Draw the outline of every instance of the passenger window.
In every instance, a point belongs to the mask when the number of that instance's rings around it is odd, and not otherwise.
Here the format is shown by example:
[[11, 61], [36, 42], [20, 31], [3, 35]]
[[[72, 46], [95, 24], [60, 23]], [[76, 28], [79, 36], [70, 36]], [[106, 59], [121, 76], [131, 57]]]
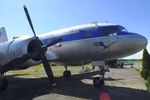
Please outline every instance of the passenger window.
[[85, 38], [86, 37], [88, 37], [92, 36], [93, 32], [93, 29], [92, 28], [88, 28], [83, 30], [80, 32], [84, 33]]
[[79, 30], [80, 33], [85, 33], [85, 30]]
[[91, 30], [88, 30], [85, 32], [85, 36], [88, 37], [92, 35], [92, 31]]

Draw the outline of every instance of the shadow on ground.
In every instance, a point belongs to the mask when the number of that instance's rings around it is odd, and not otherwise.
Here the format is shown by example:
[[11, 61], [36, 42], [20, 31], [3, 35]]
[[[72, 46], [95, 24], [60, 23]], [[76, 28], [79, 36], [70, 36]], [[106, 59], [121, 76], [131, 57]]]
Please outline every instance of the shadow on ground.
[[[18, 75], [11, 76], [8, 76], [9, 87], [8, 89], [4, 91], [0, 91], [0, 100], [32, 100], [37, 97], [38, 97], [55, 93], [55, 94], [68, 96], [86, 99], [95, 100], [99, 100], [100, 94], [106, 92], [111, 96], [112, 100], [150, 100], [150, 95], [147, 91], [134, 89], [130, 88], [120, 87], [109, 86], [105, 86], [100, 88], [96, 88], [91, 84], [86, 84], [81, 81], [83, 79], [91, 79], [92, 81], [92, 76], [97, 74], [99, 72], [90, 72], [92, 73], [87, 73], [76, 75], [74, 75], [70, 78], [57, 77], [56, 80], [58, 84], [57, 85], [55, 88], [50, 88], [49, 84], [48, 83], [48, 79], [46, 78], [37, 78], [35, 79], [14, 77]], [[107, 81], [116, 81], [120, 79], [116, 79], [108, 78]]]

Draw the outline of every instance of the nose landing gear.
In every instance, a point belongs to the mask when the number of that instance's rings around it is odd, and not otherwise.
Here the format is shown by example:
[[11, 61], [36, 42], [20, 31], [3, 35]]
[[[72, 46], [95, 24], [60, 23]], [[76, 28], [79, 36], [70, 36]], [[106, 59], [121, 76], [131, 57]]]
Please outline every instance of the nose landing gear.
[[100, 74], [100, 77], [95, 77], [93, 80], [93, 85], [96, 87], [100, 87], [105, 85], [104, 78], [105, 72], [105, 68], [106, 67], [102, 66], [99, 74]]
[[63, 72], [63, 76], [66, 77], [70, 77], [71, 75], [71, 71], [66, 69], [69, 67], [67, 66], [65, 66], [65, 71]]

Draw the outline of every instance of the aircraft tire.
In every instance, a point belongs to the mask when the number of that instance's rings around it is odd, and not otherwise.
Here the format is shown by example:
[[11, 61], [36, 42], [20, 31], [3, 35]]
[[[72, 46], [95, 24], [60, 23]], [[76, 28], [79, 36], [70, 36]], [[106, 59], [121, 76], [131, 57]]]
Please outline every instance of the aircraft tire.
[[1, 80], [0, 78], [0, 90], [4, 90], [8, 88], [8, 82], [6, 78], [2, 78]]
[[71, 72], [68, 70], [67, 70], [63, 72], [63, 76], [66, 77], [70, 77], [71, 76]]
[[100, 77], [97, 77], [93, 79], [93, 84], [95, 87], [99, 87], [104, 86], [104, 79]]

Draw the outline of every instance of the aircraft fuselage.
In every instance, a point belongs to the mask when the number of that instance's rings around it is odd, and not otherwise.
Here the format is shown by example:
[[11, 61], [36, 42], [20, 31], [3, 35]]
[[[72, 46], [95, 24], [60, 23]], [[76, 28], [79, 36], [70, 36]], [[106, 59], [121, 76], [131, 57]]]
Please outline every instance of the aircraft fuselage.
[[[147, 42], [146, 38], [141, 35], [135, 33], [129, 32], [123, 27], [119, 25], [115, 24], [107, 24], [109, 23], [102, 24], [98, 23], [97, 25], [93, 24], [80, 25], [78, 26], [67, 28], [60, 30], [55, 31], [44, 34], [38, 36], [39, 38], [45, 45], [56, 38], [61, 37], [64, 39], [61, 42], [54, 45], [48, 48], [46, 55], [49, 61], [51, 61], [59, 63], [66, 65], [81, 65], [86, 63], [90, 63], [91, 61], [106, 60], [110, 60], [125, 57], [131, 55], [140, 51], [146, 47], [147, 43]], [[5, 43], [0, 44], [0, 59], [4, 58], [5, 57], [2, 62], [0, 60], [0, 66], [4, 65], [4, 64], [13, 59], [17, 58], [17, 57], [29, 52], [29, 43], [35, 38], [33, 37], [24, 37], [22, 38], [18, 38], [14, 40], [9, 41]], [[39, 61], [30, 60], [24, 64], [23, 67], [28, 66], [35, 65], [41, 63], [40, 59]]]

